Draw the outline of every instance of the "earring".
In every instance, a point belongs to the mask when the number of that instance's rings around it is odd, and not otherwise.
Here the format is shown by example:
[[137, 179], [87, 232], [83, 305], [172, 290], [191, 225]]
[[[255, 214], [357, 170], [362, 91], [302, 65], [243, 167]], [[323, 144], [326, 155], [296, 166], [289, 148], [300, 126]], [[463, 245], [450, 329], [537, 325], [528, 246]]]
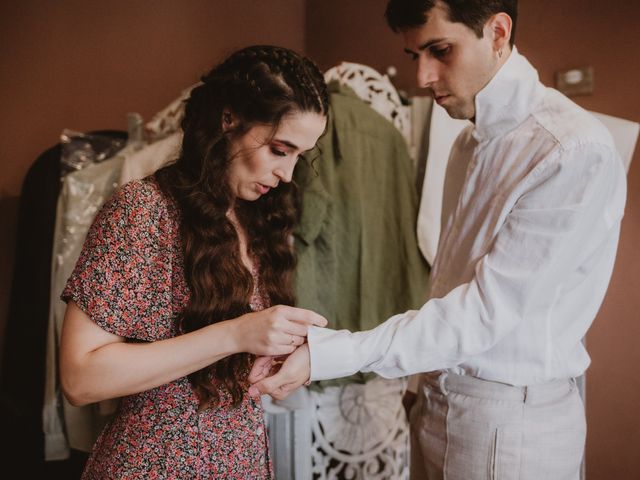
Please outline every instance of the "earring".
[[497, 53], [498, 54], [498, 58], [501, 58], [502, 56], [502, 49], [499, 49]]

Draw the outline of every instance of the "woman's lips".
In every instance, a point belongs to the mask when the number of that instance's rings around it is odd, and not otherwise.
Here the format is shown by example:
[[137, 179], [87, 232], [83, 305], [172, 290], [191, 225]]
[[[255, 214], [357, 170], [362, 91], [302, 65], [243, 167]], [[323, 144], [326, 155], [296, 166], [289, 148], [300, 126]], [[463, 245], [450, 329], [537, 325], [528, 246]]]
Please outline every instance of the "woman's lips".
[[271, 187], [261, 184], [262, 183], [257, 183], [259, 193], [262, 195], [263, 195], [269, 192], [271, 188]]

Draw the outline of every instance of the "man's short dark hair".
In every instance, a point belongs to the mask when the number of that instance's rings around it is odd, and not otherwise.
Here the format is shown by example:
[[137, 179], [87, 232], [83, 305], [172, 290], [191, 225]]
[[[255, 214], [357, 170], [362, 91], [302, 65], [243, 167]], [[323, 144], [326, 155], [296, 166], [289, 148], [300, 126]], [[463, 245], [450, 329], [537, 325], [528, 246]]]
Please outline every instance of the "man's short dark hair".
[[385, 16], [390, 27], [396, 33], [401, 32], [424, 25], [428, 21], [428, 12], [440, 2], [448, 8], [448, 15], [451, 22], [463, 24], [475, 32], [478, 38], [483, 38], [483, 28], [488, 19], [495, 14], [503, 12], [509, 15], [512, 20], [512, 27], [510, 45], [514, 44], [517, 19], [517, 0], [390, 0], [387, 5]]

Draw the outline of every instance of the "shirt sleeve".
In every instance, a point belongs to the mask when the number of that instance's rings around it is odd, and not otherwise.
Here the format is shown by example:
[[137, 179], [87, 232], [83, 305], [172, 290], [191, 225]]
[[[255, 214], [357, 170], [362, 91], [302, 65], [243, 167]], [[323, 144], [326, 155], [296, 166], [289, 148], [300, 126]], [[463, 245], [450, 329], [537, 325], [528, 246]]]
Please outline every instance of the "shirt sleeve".
[[592, 241], [599, 235], [604, 239], [617, 234], [624, 207], [625, 187], [624, 172], [616, 154], [607, 148], [596, 148], [592, 145], [570, 150], [562, 150], [541, 162], [524, 180], [520, 196], [508, 213], [488, 252], [476, 264], [473, 278], [468, 283], [460, 284], [443, 297], [431, 299], [420, 309], [396, 315], [372, 330], [360, 332], [338, 331], [311, 326], [308, 337], [311, 360], [311, 380], [320, 380], [350, 375], [358, 371], [372, 371], [384, 377], [396, 377], [454, 367], [468, 358], [488, 350], [517, 326], [529, 313], [548, 306], [549, 298], [540, 293], [557, 280], [560, 268], [566, 273], [578, 269], [589, 253], [580, 248], [586, 231]]
[[106, 331], [128, 339], [151, 341], [170, 336], [171, 322], [167, 314], [171, 307], [171, 286], [170, 261], [167, 250], [162, 248], [162, 220], [163, 216], [162, 197], [154, 187], [143, 181], [135, 181], [126, 185], [114, 193], [97, 215], [89, 231], [78, 260], [61, 296], [65, 302], [73, 301], [98, 325]]

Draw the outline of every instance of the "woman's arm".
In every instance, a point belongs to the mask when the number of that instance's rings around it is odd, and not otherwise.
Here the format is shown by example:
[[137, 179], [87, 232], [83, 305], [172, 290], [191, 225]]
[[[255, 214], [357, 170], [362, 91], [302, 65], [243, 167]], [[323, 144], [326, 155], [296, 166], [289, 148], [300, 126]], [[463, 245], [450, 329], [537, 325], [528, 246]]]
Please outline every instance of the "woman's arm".
[[239, 318], [220, 322], [189, 333], [172, 338], [148, 343], [126, 343], [124, 338], [106, 331], [96, 324], [73, 302], [69, 302], [62, 329], [60, 351], [60, 373], [63, 392], [70, 402], [77, 406], [140, 392], [159, 386], [194, 372], [234, 353], [247, 352], [259, 355], [282, 355], [291, 353], [297, 346], [304, 342], [308, 325], [326, 325], [326, 319], [311, 311], [285, 306], [277, 306], [258, 312], [246, 314]]

